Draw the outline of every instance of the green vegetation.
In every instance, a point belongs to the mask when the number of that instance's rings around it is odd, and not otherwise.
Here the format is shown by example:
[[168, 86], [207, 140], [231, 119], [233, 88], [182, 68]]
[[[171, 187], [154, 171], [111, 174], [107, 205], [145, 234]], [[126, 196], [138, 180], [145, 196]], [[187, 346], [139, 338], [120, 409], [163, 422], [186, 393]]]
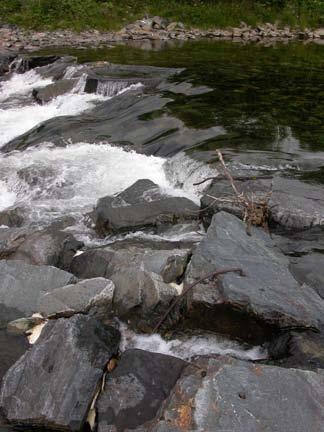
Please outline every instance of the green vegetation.
[[309, 27], [313, 28], [324, 26], [324, 0], [112, 0], [108, 1], [96, 0], [0, 0], [0, 20], [6, 22], [34, 29], [72, 28], [78, 30], [89, 28], [112, 30], [118, 29], [146, 14], [162, 16], [177, 21], [181, 21], [188, 26], [203, 28], [213, 28], [239, 25], [240, 21], [244, 21], [248, 24], [253, 25], [264, 22], [277, 22], [281, 25], [289, 25], [293, 27]]

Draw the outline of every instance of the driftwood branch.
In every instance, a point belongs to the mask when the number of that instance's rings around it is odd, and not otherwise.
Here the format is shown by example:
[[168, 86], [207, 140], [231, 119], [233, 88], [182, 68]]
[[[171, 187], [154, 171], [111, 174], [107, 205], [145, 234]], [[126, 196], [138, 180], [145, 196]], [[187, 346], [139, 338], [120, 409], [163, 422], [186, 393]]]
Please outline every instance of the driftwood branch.
[[157, 331], [163, 323], [167, 317], [179, 302], [183, 301], [182, 300], [191, 289], [200, 283], [204, 282], [204, 281], [216, 278], [221, 275], [232, 272], [238, 273], [241, 276], [245, 276], [243, 270], [239, 268], [226, 268], [228, 269], [223, 269], [216, 271], [213, 272], [207, 275], [195, 282], [191, 284], [183, 290], [182, 294], [175, 298], [171, 305], [170, 306], [160, 320], [153, 330], [152, 333], [158, 332]]

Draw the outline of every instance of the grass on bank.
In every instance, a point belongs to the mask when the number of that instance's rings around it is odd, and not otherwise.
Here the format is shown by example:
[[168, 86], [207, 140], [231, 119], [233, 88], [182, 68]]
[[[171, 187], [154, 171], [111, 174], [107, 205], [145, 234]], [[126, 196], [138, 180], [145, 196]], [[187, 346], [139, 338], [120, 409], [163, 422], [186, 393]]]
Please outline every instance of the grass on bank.
[[250, 25], [267, 22], [276, 23], [282, 26], [287, 25], [296, 28], [316, 28], [324, 26], [324, 0], [111, 0], [107, 1], [97, 0], [0, 0], [0, 21], [34, 29], [70, 28], [76, 30], [81, 30], [89, 28], [104, 30], [116, 30], [137, 19], [142, 17], [146, 14], [162, 16], [174, 21], [182, 21], [187, 27], [210, 28], [224, 28], [230, 26], [238, 26], [242, 20]]

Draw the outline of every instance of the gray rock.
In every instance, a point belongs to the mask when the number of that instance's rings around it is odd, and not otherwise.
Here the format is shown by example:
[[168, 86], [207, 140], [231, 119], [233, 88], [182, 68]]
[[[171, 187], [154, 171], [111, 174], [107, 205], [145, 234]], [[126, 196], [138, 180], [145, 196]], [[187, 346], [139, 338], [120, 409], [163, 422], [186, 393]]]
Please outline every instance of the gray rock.
[[98, 234], [103, 235], [124, 231], [132, 231], [147, 227], [151, 228], [163, 224], [168, 224], [170, 225], [188, 220], [197, 220], [199, 216], [199, 208], [193, 202], [186, 198], [182, 197], [175, 197], [164, 195], [157, 185], [149, 180], [139, 180], [121, 193], [114, 197], [110, 196], [102, 198], [99, 200], [93, 214], [94, 223]]
[[153, 249], [153, 242], [141, 247], [140, 242], [135, 243], [124, 243], [122, 241], [119, 249], [119, 242], [107, 247], [88, 250], [81, 254], [74, 257], [70, 269], [75, 275], [81, 278], [103, 277], [110, 278], [114, 273], [126, 270], [132, 267], [155, 273], [161, 275], [164, 282], [168, 283], [177, 281], [184, 273], [190, 254], [190, 250], [186, 249], [177, 249], [159, 250]]
[[33, 313], [37, 312], [38, 300], [40, 294], [65, 285], [72, 283], [75, 279], [73, 275], [69, 273], [50, 266], [35, 266], [19, 261], [14, 261], [0, 260], [0, 326], [5, 326], [8, 322], [18, 318], [31, 316]]
[[24, 228], [8, 228], [0, 229], [0, 258], [18, 260], [22, 260], [30, 264], [39, 265], [52, 265], [64, 269], [68, 269], [77, 250], [83, 246], [82, 242], [76, 240], [72, 234], [62, 231], [58, 231], [50, 227], [44, 230], [34, 231]]
[[55, 289], [40, 296], [38, 304], [38, 311], [42, 313], [45, 316], [57, 315], [61, 313], [69, 312], [74, 314], [77, 313], [86, 313], [90, 312], [98, 318], [103, 317], [112, 309], [112, 304], [115, 287], [112, 281], [101, 277], [97, 278], [84, 280], [74, 284]]
[[28, 331], [30, 330], [37, 325], [44, 323], [44, 319], [40, 317], [36, 316], [33, 317], [23, 318], [22, 318], [12, 321], [7, 325], [7, 329], [8, 333], [17, 334], [24, 334]]
[[104, 391], [99, 397], [97, 406], [98, 412], [98, 432], [133, 430], [150, 420], [154, 418], [162, 403], [168, 396], [186, 364], [184, 361], [173, 357], [134, 349], [125, 352], [122, 356], [117, 368], [107, 377], [106, 385]]
[[217, 316], [217, 308], [223, 305], [233, 312], [237, 311], [257, 318], [262, 322], [278, 328], [294, 327], [305, 328], [320, 328], [324, 321], [324, 303], [315, 291], [306, 285], [300, 285], [289, 272], [289, 259], [275, 249], [274, 244], [269, 235], [260, 228], [252, 228], [252, 236], [247, 236], [245, 223], [232, 214], [221, 212], [214, 215], [206, 236], [194, 251], [191, 262], [187, 270], [186, 277], [187, 283], [195, 281], [214, 271], [226, 268], [241, 268], [245, 274], [245, 278], [235, 273], [226, 273], [217, 284], [208, 282], [198, 284], [192, 291], [192, 297], [193, 307], [202, 308], [206, 312], [211, 309]]
[[19, 227], [23, 225], [25, 215], [23, 209], [19, 207], [15, 207], [17, 208], [11, 208], [0, 212], [0, 226], [15, 227]]
[[77, 80], [68, 79], [64, 79], [56, 82], [45, 87], [33, 89], [32, 94], [34, 98], [38, 103], [43, 104], [50, 102], [53, 99], [59, 96], [69, 92], [72, 90]]
[[262, 431], [267, 432], [302, 432], [306, 431], [314, 432], [323, 431], [324, 414], [323, 397], [324, 375], [323, 370], [317, 373], [309, 371], [254, 364], [227, 357], [215, 356], [215, 358], [201, 358], [194, 361], [197, 367], [189, 366], [185, 369], [155, 421], [145, 425], [147, 430], [158, 432], [205, 431], [258, 432]]
[[[312, 184], [305, 183], [301, 181], [284, 177], [277, 176], [270, 180], [259, 180], [236, 181], [237, 187], [239, 191], [249, 194], [253, 193], [258, 197], [263, 196], [270, 190], [272, 185], [272, 194], [269, 203], [270, 211], [270, 220], [288, 230], [303, 230], [314, 227], [324, 225], [324, 200], [322, 187]], [[240, 209], [236, 206], [227, 203], [215, 202], [211, 207], [207, 207], [212, 203], [213, 199], [205, 195], [201, 200], [202, 207], [207, 209], [204, 216], [207, 223], [215, 212], [223, 210], [242, 216]], [[218, 198], [234, 194], [228, 180], [215, 180], [205, 193]]]
[[76, 57], [69, 56], [65, 56], [61, 58], [60, 58], [53, 63], [46, 66], [40, 67], [37, 69], [37, 73], [41, 75], [44, 78], [51, 78], [55, 80], [58, 80], [63, 79], [65, 73], [68, 67], [71, 66], [75, 65], [77, 60]]
[[127, 319], [134, 325], [138, 319], [152, 324], [155, 318], [154, 314], [161, 315], [162, 310], [169, 306], [170, 302], [178, 295], [177, 289], [172, 285], [164, 283], [161, 277], [155, 273], [144, 271], [134, 267], [116, 273], [111, 276], [116, 288], [113, 303], [114, 313], [120, 317]]
[[0, 76], [8, 72], [9, 72], [11, 62], [15, 59], [16, 55], [15, 53], [11, 52], [1, 51], [0, 54]]
[[290, 269], [295, 278], [301, 283], [304, 283], [315, 289], [319, 296], [324, 299], [324, 254], [320, 253], [312, 253], [298, 258], [296, 257], [291, 259]]
[[70, 431], [80, 431], [86, 419], [89, 407], [92, 401], [108, 360], [118, 351], [119, 333], [113, 328], [105, 329], [93, 318], [82, 315], [76, 315], [69, 319], [62, 319], [50, 321], [44, 328], [39, 338], [32, 348], [28, 351], [12, 366], [4, 377], [0, 393], [0, 405], [7, 419], [13, 423], [25, 427], [43, 427], [47, 429]]

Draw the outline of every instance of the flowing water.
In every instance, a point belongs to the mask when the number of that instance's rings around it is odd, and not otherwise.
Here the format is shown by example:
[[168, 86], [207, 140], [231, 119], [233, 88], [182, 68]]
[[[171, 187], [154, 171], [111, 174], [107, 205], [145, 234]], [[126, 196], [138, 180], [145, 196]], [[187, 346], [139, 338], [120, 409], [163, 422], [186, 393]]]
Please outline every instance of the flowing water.
[[[137, 46], [117, 46], [112, 49], [90, 50], [55, 50], [56, 54], [77, 55], [80, 63], [102, 60], [117, 63], [145, 65], [186, 69], [155, 89], [144, 91], [141, 84], [129, 84], [122, 82], [108, 86], [99, 85], [95, 94], [84, 93], [84, 77], [80, 74], [73, 90], [39, 106], [30, 95], [33, 89], [47, 86], [53, 82], [53, 77], [43, 77], [35, 70], [13, 75], [0, 82], [0, 147], [6, 151], [0, 154], [0, 212], [17, 207], [24, 209], [26, 225], [41, 227], [69, 215], [74, 219], [67, 229], [90, 245], [101, 243], [84, 223], [84, 215], [90, 211], [100, 197], [117, 193], [144, 177], [156, 182], [167, 194], [187, 197], [199, 203], [203, 187], [192, 184], [216, 173], [212, 165], [216, 158], [215, 149], [222, 148], [230, 163], [243, 170], [278, 170], [314, 183], [324, 183], [324, 46], [311, 44], [297, 44], [266, 46], [204, 41], [170, 45], [162, 45], [159, 50], [145, 44]], [[123, 348], [136, 347], [189, 359], [195, 354], [224, 353], [251, 360], [266, 358], [266, 352], [260, 347], [247, 347], [212, 334], [199, 335], [167, 341], [158, 335], [148, 336], [133, 333], [125, 327], [123, 331]], [[165, 239], [189, 239], [198, 241], [202, 234], [194, 230], [189, 232], [185, 229], [176, 233], [167, 233]], [[65, 79], [72, 79], [82, 66], [72, 66], [65, 71]], [[161, 240], [160, 236], [139, 232], [130, 235], [152, 240]], [[14, 147], [23, 151], [8, 151], [8, 142], [15, 143]], [[105, 243], [117, 240], [106, 238]]]

